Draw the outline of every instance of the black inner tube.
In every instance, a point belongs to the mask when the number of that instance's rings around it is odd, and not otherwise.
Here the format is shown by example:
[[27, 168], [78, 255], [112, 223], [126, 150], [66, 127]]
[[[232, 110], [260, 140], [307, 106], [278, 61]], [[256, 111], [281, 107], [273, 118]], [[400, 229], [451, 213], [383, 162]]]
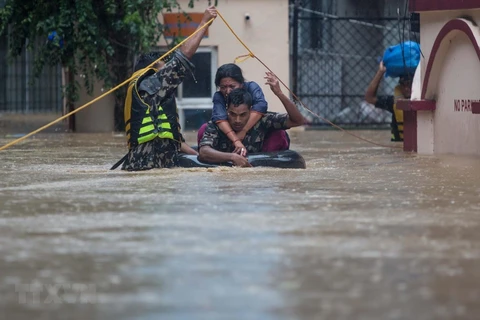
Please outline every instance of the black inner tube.
[[[266, 167], [283, 168], [306, 169], [306, 164], [304, 158], [298, 153], [292, 150], [283, 150], [285, 151], [256, 153], [247, 155], [247, 158], [250, 164], [254, 167]], [[178, 165], [185, 168], [200, 167], [208, 168], [222, 166], [233, 166], [231, 162], [218, 164], [199, 162], [197, 155], [180, 154], [178, 157]]]

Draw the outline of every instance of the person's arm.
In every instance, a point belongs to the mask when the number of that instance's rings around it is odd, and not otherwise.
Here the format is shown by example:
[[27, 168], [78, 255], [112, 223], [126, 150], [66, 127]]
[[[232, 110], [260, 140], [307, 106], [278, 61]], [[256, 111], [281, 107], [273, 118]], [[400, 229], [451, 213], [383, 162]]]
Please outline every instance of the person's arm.
[[268, 103], [265, 99], [264, 94], [261, 88], [257, 83], [252, 81], [246, 83], [247, 87], [246, 86], [247, 91], [251, 94], [253, 100], [252, 106], [252, 110], [248, 121], [243, 130], [236, 134], [239, 139], [243, 140], [247, 132], [256, 125], [256, 124], [263, 116], [267, 111], [268, 107]]
[[378, 70], [368, 87], [365, 94], [365, 101], [366, 101], [371, 104], [376, 104], [377, 102], [377, 94], [378, 88], [383, 77], [386, 71], [386, 69], [382, 62], [380, 62]]
[[[199, 46], [201, 41], [205, 35], [209, 26], [207, 26], [201, 30], [183, 44], [181, 48], [181, 52], [189, 59], [191, 59], [195, 53]], [[213, 6], [211, 6], [205, 10], [204, 15], [197, 29], [198, 30], [206, 24], [212, 19], [215, 19], [217, 16], [217, 9]]]
[[234, 153], [242, 154], [242, 156], [246, 156], [246, 149], [241, 140], [237, 135], [233, 130], [227, 120], [226, 104], [225, 99], [221, 93], [222, 92], [216, 92], [213, 97], [213, 101], [212, 120], [229, 139], [235, 147]]
[[187, 144], [184, 142], [182, 142], [181, 145], [180, 151], [186, 154], [194, 155], [198, 155], [198, 152], [193, 149]]
[[293, 127], [300, 126], [304, 124], [304, 118], [298, 110], [295, 105], [281, 90], [279, 82], [276, 76], [272, 72], [267, 72], [265, 78], [267, 83], [270, 87], [272, 91], [280, 100], [285, 108], [287, 112], [287, 118], [285, 123], [286, 129]]
[[237, 166], [248, 166], [248, 160], [244, 157], [235, 153], [223, 152], [216, 150], [221, 142], [219, 134], [219, 128], [213, 122], [209, 122], [201, 139], [199, 145], [199, 155], [198, 159], [204, 162], [219, 163], [231, 161]]
[[[228, 121], [226, 120], [221, 120], [216, 123], [217, 125], [220, 129], [229, 139], [234, 144], [235, 148], [244, 148], [243, 144], [242, 143], [235, 132], [231, 127]], [[238, 147], [237, 145], [238, 142]]]
[[203, 162], [216, 163], [228, 162], [232, 162], [235, 166], [244, 167], [251, 167], [251, 165], [248, 161], [248, 159], [238, 154], [234, 153], [230, 153], [218, 151], [208, 145], [200, 146], [200, 150], [198, 159]]
[[[195, 54], [208, 27], [205, 27], [182, 45], [180, 49], [174, 53], [173, 58], [162, 67], [161, 67], [159, 71], [152, 75], [143, 79], [139, 87], [139, 91], [143, 91], [150, 95], [157, 95], [162, 99], [170, 96], [184, 79], [189, 70], [193, 75], [194, 66], [190, 61], [191, 57]], [[206, 9], [199, 28], [207, 23], [211, 19], [217, 16], [216, 8], [213, 6]]]
[[216, 123], [220, 121], [226, 121], [227, 119], [226, 103], [225, 98], [221, 92], [219, 91], [218, 91], [213, 95], [212, 104], [213, 102], [212, 115], [211, 119], [213, 123]]

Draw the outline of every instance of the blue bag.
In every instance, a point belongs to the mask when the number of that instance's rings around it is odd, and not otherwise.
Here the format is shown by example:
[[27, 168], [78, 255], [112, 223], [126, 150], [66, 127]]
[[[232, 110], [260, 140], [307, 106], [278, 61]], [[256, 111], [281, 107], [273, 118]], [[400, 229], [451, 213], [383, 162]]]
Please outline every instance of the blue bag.
[[408, 75], [413, 76], [418, 65], [420, 60], [420, 47], [418, 43], [412, 41], [409, 41], [387, 48], [384, 54], [383, 59], [384, 66], [386, 67], [386, 72], [385, 77], [399, 77]]

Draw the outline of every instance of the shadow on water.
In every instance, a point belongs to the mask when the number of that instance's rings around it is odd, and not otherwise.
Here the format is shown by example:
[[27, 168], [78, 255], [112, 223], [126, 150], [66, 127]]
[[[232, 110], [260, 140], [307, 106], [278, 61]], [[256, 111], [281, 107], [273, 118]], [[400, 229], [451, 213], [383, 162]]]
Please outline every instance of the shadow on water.
[[[50, 134], [40, 135], [0, 153], [0, 201], [1, 205], [0, 226], [0, 314], [9, 319], [134, 319], [468, 319], [480, 318], [480, 199], [480, 163], [478, 157], [442, 156], [420, 156], [399, 150], [371, 146], [341, 132], [292, 132], [292, 148], [302, 154], [307, 162], [307, 170], [279, 170], [268, 168], [167, 169], [136, 173], [107, 170], [126, 152], [122, 135]], [[388, 141], [388, 132], [366, 131], [361, 135], [379, 142]], [[186, 141], [193, 141], [195, 133], [189, 133]], [[1, 146], [12, 138], [0, 138]]]

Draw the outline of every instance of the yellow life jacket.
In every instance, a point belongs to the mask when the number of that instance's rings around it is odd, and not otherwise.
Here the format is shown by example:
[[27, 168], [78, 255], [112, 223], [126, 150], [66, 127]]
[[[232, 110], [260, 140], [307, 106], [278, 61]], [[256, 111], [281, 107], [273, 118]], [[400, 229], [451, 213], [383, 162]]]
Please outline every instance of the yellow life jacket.
[[125, 127], [127, 138], [128, 148], [130, 149], [138, 145], [152, 140], [157, 137], [162, 138], [166, 138], [174, 140], [174, 137], [171, 126], [162, 107], [158, 105], [158, 109], [153, 112], [150, 111], [150, 107], [140, 96], [138, 89], [138, 84], [146, 77], [158, 71], [153, 68], [151, 68], [146, 71], [142, 69], [138, 71], [134, 74], [134, 78], [130, 83], [127, 91], [127, 95], [125, 100], [124, 111]]
[[392, 136], [391, 140], [394, 141], [403, 141], [403, 132], [404, 128], [403, 111], [398, 109], [397, 110], [396, 103], [399, 98], [400, 99], [404, 99], [404, 95], [403, 97], [401, 90], [400, 85], [397, 85], [394, 90], [394, 102], [392, 120], [393, 118], [392, 125]]

